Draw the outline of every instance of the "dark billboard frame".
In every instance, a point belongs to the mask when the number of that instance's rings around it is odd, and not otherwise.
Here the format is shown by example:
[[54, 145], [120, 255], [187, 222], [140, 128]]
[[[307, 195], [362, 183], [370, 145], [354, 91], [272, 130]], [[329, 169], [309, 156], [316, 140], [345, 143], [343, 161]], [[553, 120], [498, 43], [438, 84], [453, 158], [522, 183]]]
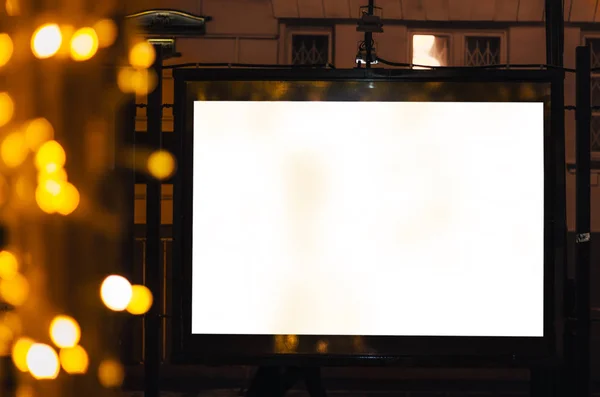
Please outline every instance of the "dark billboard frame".
[[[563, 72], [555, 70], [518, 70], [447, 68], [434, 70], [370, 69], [333, 70], [328, 69], [175, 69], [174, 129], [179, 167], [174, 182], [172, 330], [172, 363], [216, 365], [362, 365], [469, 366], [507, 366], [528, 367], [536, 365], [547, 365], [557, 359], [557, 336], [560, 301], [557, 272], [564, 268], [564, 247], [566, 235], [566, 210], [564, 206], [565, 164], [557, 164], [564, 156], [564, 127], [550, 122], [558, 112], [564, 112], [564, 106], [556, 96], [556, 87], [564, 82]], [[192, 220], [193, 92], [187, 88], [198, 82], [356, 82], [365, 84], [381, 82], [410, 83], [437, 83], [464, 84], [483, 87], [474, 97], [487, 98], [490, 94], [483, 89], [487, 83], [500, 87], [513, 85], [523, 87], [529, 84], [544, 84], [550, 91], [541, 99], [545, 104], [544, 153], [544, 338], [511, 337], [395, 337], [327, 336], [328, 341], [346, 340], [348, 346], [343, 353], [322, 353], [296, 350], [283, 352], [275, 348], [275, 335], [191, 335], [191, 279]], [[358, 348], [350, 339], [372, 341], [376, 338], [378, 349], [372, 350], [372, 343]], [[299, 336], [299, 344], [308, 339], [312, 336]]]

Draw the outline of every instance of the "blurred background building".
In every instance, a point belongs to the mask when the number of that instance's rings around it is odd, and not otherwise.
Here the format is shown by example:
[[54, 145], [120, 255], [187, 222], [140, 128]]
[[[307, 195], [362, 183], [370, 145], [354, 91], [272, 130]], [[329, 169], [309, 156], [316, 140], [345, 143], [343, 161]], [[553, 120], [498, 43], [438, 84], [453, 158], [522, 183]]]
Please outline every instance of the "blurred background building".
[[[353, 68], [359, 43], [364, 35], [355, 30], [360, 7], [366, 5], [366, 0], [152, 0], [143, 3], [144, 8], [132, 8], [127, 11], [131, 15], [150, 9], [173, 9], [199, 16], [207, 16], [206, 31], [201, 37], [175, 37], [175, 48], [182, 56], [166, 60], [165, 65], [178, 63], [333, 64], [337, 68]], [[384, 22], [384, 33], [374, 33], [376, 54], [392, 62], [448, 66], [477, 66], [491, 64], [545, 64], [544, 0], [375, 0]], [[565, 30], [564, 61], [567, 68], [575, 68], [575, 47], [588, 43], [592, 48], [592, 68], [600, 67], [600, 0], [564, 0]], [[350, 380], [370, 379], [385, 385], [384, 379], [415, 379], [442, 378], [463, 379], [526, 380], [528, 373], [512, 370], [456, 370], [386, 370], [377, 372], [357, 370], [331, 370], [326, 377]], [[198, 375], [207, 380], [205, 386], [224, 387], [243, 386], [250, 372], [245, 368], [211, 369], [189, 368], [172, 368], [169, 364], [169, 317], [163, 319], [162, 342], [165, 382], [182, 387], [186, 382], [197, 384]], [[600, 280], [600, 112], [596, 111], [592, 119], [592, 134], [593, 168], [591, 180], [592, 192], [592, 278]], [[163, 293], [161, 299], [164, 313], [170, 313], [170, 292], [173, 287], [170, 281], [173, 193], [172, 185], [164, 184], [162, 188], [162, 255]], [[137, 183], [135, 191], [135, 217], [136, 229], [134, 282], [142, 283], [145, 272], [145, 185]], [[136, 388], [137, 379], [141, 379], [143, 356], [143, 327], [141, 318], [132, 318], [127, 343], [123, 344], [124, 353], [130, 366], [130, 387]], [[575, 218], [575, 176], [573, 167], [566, 167], [570, 270], [574, 272], [573, 257]], [[566, 111], [566, 163], [575, 163], [575, 119], [573, 111]], [[593, 341], [592, 360], [594, 379], [600, 382], [600, 326], [596, 323], [592, 327]], [[163, 104], [173, 104], [173, 80], [171, 70], [166, 69], [163, 78]], [[575, 76], [567, 73], [565, 84], [565, 105], [575, 105]], [[600, 106], [600, 73], [592, 78], [592, 106]], [[136, 132], [146, 131], [146, 109], [138, 106], [136, 118]], [[165, 107], [163, 119], [163, 130], [167, 135], [173, 131], [172, 108]], [[592, 304], [600, 320], [600, 288], [592, 288]], [[146, 98], [138, 98], [138, 103], [144, 103]], [[487, 125], [480, 125], [483, 132]]]

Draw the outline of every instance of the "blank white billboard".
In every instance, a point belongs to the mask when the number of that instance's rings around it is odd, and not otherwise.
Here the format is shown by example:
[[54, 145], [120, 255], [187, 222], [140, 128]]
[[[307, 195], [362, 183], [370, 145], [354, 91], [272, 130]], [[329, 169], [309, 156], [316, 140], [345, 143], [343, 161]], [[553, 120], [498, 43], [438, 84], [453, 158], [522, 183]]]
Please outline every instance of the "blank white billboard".
[[310, 335], [543, 337], [544, 180], [543, 155], [544, 104], [540, 103], [369, 102], [251, 102], [199, 101], [194, 103], [192, 334], [283, 334]]

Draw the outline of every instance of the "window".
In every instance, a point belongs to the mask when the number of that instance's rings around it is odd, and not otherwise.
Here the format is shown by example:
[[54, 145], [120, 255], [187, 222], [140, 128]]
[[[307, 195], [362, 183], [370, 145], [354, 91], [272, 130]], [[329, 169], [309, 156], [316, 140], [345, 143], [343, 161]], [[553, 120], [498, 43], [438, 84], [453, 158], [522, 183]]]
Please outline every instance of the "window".
[[[600, 112], [597, 110], [593, 110], [592, 114], [591, 129], [591, 151], [600, 154]], [[591, 68], [600, 68], [600, 38], [588, 38], [584, 41], [586, 45], [590, 46], [591, 50]], [[596, 72], [592, 73], [591, 84], [591, 102], [593, 107], [600, 106], [600, 73]]]
[[288, 35], [288, 58], [287, 63], [295, 65], [323, 65], [331, 62], [332, 54], [332, 37], [330, 29], [317, 29], [311, 30], [302, 30], [292, 29]]
[[[412, 64], [416, 65], [431, 66], [448, 66], [448, 57], [449, 37], [445, 36], [440, 36], [425, 34], [414, 34], [412, 40]], [[416, 69], [422, 67], [415, 66]]]
[[503, 32], [492, 33], [484, 32], [470, 33], [452, 31], [443, 33], [422, 31], [412, 33], [409, 57], [411, 64], [427, 66], [479, 66], [499, 64], [505, 62], [506, 46], [506, 40]]
[[484, 36], [485, 37], [471, 36], [467, 36], [465, 39], [464, 66], [480, 66], [500, 64], [501, 52], [501, 41], [500, 37]]

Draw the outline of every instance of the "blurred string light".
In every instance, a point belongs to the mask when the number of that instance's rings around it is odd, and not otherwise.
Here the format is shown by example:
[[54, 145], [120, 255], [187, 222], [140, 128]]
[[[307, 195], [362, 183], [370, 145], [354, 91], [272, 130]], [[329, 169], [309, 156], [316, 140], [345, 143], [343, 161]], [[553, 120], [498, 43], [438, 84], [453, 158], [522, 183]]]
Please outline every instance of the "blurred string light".
[[37, 204], [41, 210], [49, 214], [58, 213], [65, 216], [71, 214], [78, 207], [80, 200], [80, 195], [76, 187], [70, 183], [64, 181], [53, 179], [45, 179], [37, 186], [35, 194]]
[[62, 33], [60, 27], [56, 24], [50, 23], [48, 24], [44, 24], [34, 31], [31, 41], [31, 48], [34, 55], [35, 56], [40, 59], [46, 59], [55, 55], [59, 50], [62, 44]]
[[76, 320], [71, 317], [63, 315], [61, 315], [54, 318], [51, 323], [49, 332], [52, 340], [55, 345], [60, 348], [71, 348], [76, 346], [79, 342], [81, 335], [81, 330], [79, 325]]
[[156, 53], [154, 48], [151, 44], [146, 41], [142, 41], [137, 43], [130, 49], [129, 54], [129, 62], [132, 67], [139, 69], [146, 69], [151, 67], [154, 62], [156, 58]]
[[14, 49], [14, 45], [12, 40], [10, 36], [6, 33], [0, 33], [0, 67], [4, 66], [9, 62], [12, 57]]
[[5, 357], [10, 355], [10, 345], [14, 336], [14, 332], [7, 326], [1, 323], [0, 324], [0, 357]]
[[15, 366], [18, 370], [25, 373], [28, 372], [27, 360], [27, 356], [29, 349], [33, 346], [35, 342], [30, 338], [22, 337], [17, 340], [14, 344], [12, 350], [12, 359]]
[[35, 393], [33, 387], [29, 385], [21, 385], [17, 388], [16, 392], [15, 397], [34, 397]]
[[103, 19], [94, 24], [93, 28], [97, 34], [98, 38], [98, 44], [100, 48], [105, 48], [111, 46], [115, 41], [117, 37], [118, 33], [118, 29], [114, 21], [107, 19]]
[[151, 307], [153, 302], [153, 297], [151, 291], [146, 287], [142, 285], [132, 285], [132, 295], [129, 303], [126, 308], [129, 313], [135, 315], [141, 315], [147, 313]]
[[57, 169], [53, 169], [49, 171], [43, 170], [38, 173], [38, 183], [41, 184], [48, 180], [52, 180], [58, 182], [66, 182], [68, 178], [66, 170], [63, 168], [59, 168]]
[[62, 168], [66, 162], [66, 154], [62, 146], [56, 141], [52, 140], [43, 144], [36, 153], [35, 162], [36, 168], [39, 170], [43, 170], [50, 172]]
[[58, 355], [52, 347], [48, 345], [39, 343], [35, 343], [28, 349], [26, 361], [28, 370], [35, 379], [54, 379], [58, 376], [60, 368]]
[[166, 179], [173, 175], [175, 171], [176, 166], [176, 162], [172, 154], [167, 151], [163, 150], [159, 150], [152, 153], [149, 157], [147, 163], [147, 167], [150, 174], [157, 179], [162, 180]]
[[5, 8], [8, 15], [11, 16], [16, 16], [20, 14], [20, 11], [19, 0], [6, 0], [5, 4]]
[[116, 360], [108, 359], [101, 362], [98, 368], [98, 377], [100, 384], [107, 388], [112, 388], [119, 387], [123, 383], [124, 377], [124, 370], [122, 365]]
[[14, 103], [10, 95], [6, 92], [0, 92], [0, 128], [10, 122], [13, 116], [14, 112]]
[[120, 69], [117, 76], [117, 83], [121, 91], [125, 93], [134, 93], [139, 96], [144, 96], [156, 88], [157, 80], [154, 70], [148, 69], [137, 69], [129, 67], [125, 67]]
[[60, 349], [59, 356], [60, 363], [63, 369], [69, 374], [82, 374], [86, 373], [89, 365], [89, 358], [87, 353], [83, 347], [78, 345], [73, 347]]
[[10, 168], [15, 168], [21, 165], [27, 157], [29, 151], [27, 145], [25, 137], [21, 132], [13, 132], [5, 137], [0, 146], [0, 155], [4, 163]]
[[37, 151], [44, 143], [53, 139], [54, 135], [54, 130], [51, 123], [47, 119], [43, 118], [37, 118], [26, 123], [24, 130], [25, 139], [28, 147], [31, 151]]
[[98, 36], [94, 29], [89, 27], [85, 27], [76, 31], [71, 38], [70, 48], [71, 58], [76, 61], [85, 61], [91, 59], [96, 53], [99, 47]]
[[19, 264], [17, 259], [15, 255], [8, 251], [4, 250], [0, 252], [0, 279], [6, 279], [10, 280], [17, 276], [19, 269]]
[[103, 303], [110, 309], [114, 311], [124, 311], [128, 306], [132, 298], [133, 292], [130, 282], [124, 277], [116, 275], [110, 275], [102, 282], [100, 293]]
[[24, 304], [29, 295], [29, 284], [26, 278], [18, 272], [15, 276], [9, 279], [0, 279], [0, 297], [4, 299], [4, 301], [16, 307], [20, 306]]

